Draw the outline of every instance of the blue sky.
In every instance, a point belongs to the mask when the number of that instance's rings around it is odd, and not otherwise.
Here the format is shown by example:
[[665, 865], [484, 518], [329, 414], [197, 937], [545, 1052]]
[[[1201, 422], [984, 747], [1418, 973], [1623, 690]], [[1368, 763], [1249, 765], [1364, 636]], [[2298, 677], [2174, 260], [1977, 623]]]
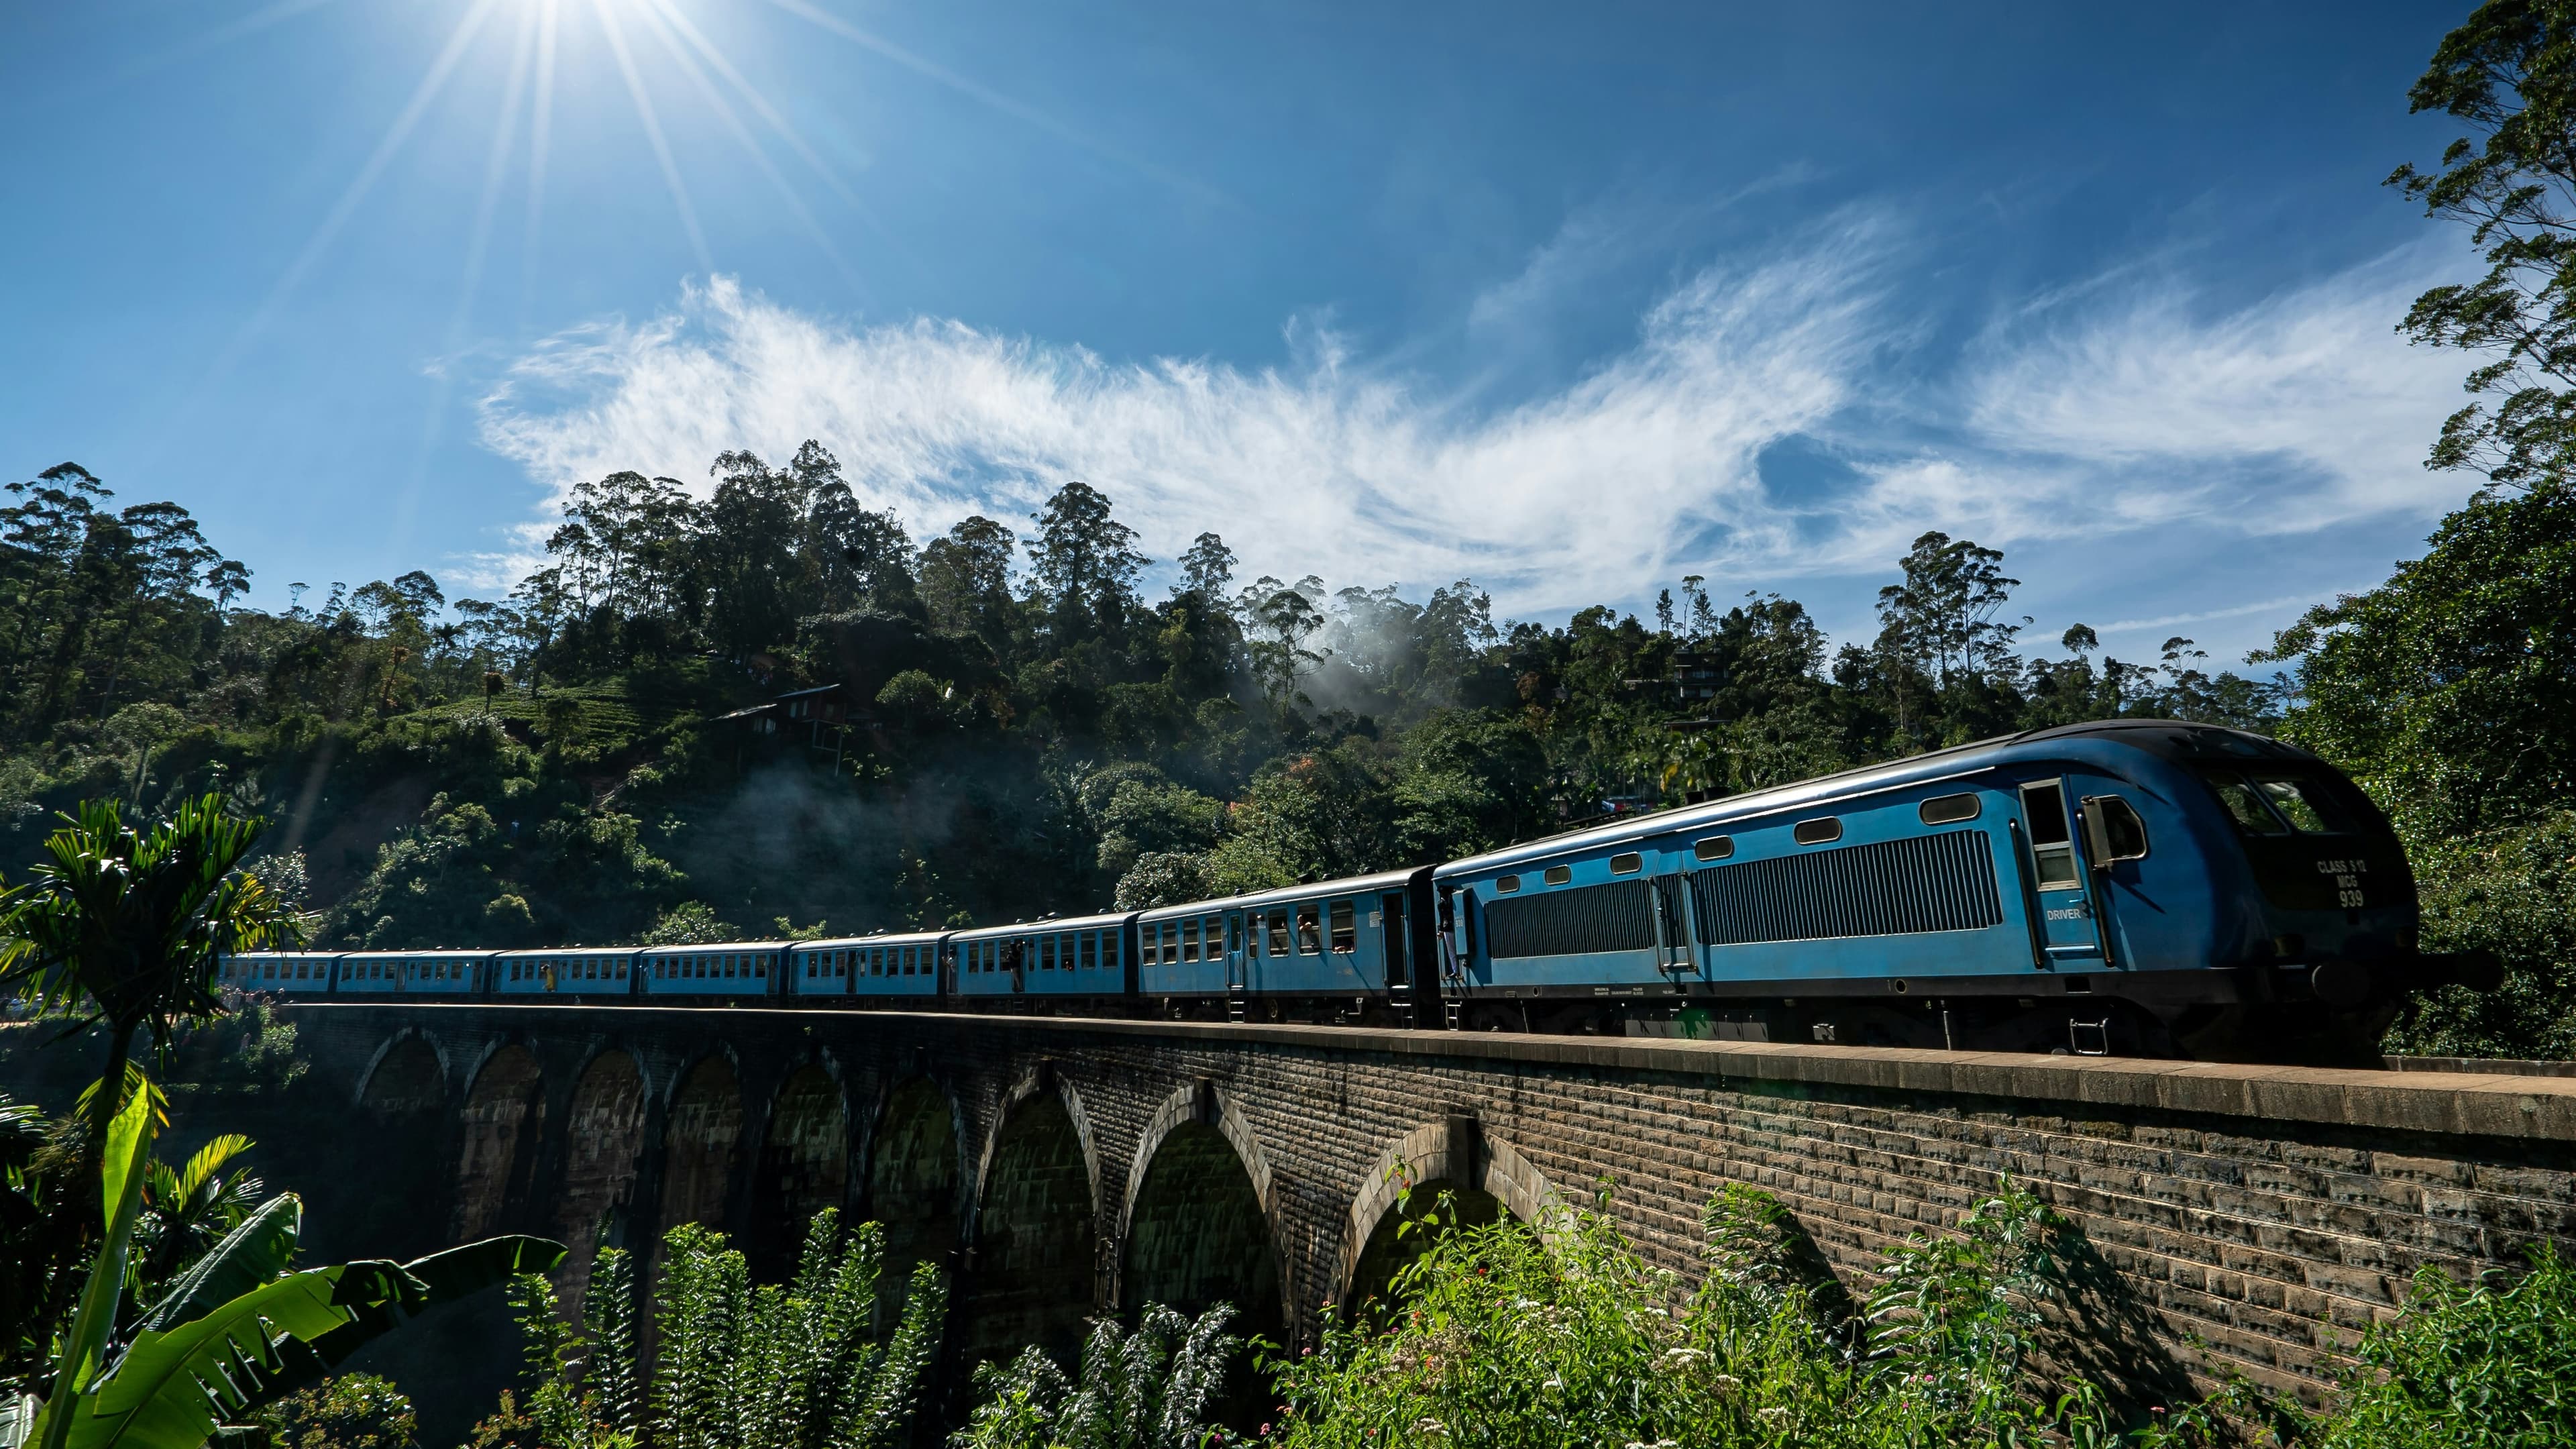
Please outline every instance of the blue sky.
[[174, 497], [256, 573], [255, 600], [425, 566], [458, 594], [503, 588], [570, 482], [624, 466], [699, 482], [722, 447], [784, 456], [812, 435], [922, 538], [974, 510], [1016, 521], [1066, 477], [1103, 487], [1160, 559], [1213, 528], [1256, 570], [1416, 590], [1472, 575], [1511, 616], [1555, 618], [1588, 601], [1642, 606], [1684, 574], [1802, 597], [1841, 639], [1866, 635], [1872, 594], [1913, 534], [1934, 527], [2000, 546], [2044, 637], [2080, 618], [2132, 659], [2179, 632], [2232, 657], [2317, 600], [2375, 583], [2472, 484], [2417, 466], [2466, 368], [2390, 333], [2414, 291], [2467, 270], [2463, 245], [2377, 184], [2398, 161], [2433, 157], [2451, 129], [2405, 113], [2405, 89], [2464, 5], [1248, 5], [730, 0], [98, 0], [1, 16], [0, 475], [78, 459], [130, 501]]

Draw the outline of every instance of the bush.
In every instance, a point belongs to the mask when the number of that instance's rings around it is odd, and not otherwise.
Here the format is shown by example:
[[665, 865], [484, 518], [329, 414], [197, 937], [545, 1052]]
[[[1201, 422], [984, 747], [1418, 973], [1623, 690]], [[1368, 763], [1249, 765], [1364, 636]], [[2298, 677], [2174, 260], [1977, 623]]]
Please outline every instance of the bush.
[[1029, 1347], [1014, 1363], [980, 1365], [973, 1381], [981, 1402], [965, 1429], [950, 1438], [952, 1449], [1197, 1449], [1231, 1440], [1231, 1435], [1204, 1422], [1242, 1340], [1225, 1332], [1234, 1310], [1220, 1303], [1193, 1321], [1162, 1305], [1147, 1305], [1132, 1334], [1108, 1319], [1096, 1323], [1082, 1351], [1079, 1383], [1069, 1380], [1043, 1351]]
[[417, 1434], [417, 1419], [410, 1401], [391, 1381], [375, 1375], [355, 1374], [327, 1378], [314, 1387], [286, 1396], [262, 1412], [259, 1421], [275, 1449], [411, 1449]]

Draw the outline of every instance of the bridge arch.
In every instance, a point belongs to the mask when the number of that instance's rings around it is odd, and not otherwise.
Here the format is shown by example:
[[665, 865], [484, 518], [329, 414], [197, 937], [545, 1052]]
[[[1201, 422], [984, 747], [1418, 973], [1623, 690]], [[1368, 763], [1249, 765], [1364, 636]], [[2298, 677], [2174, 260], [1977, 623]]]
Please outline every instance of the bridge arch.
[[1176, 1090], [1155, 1113], [1142, 1133], [1121, 1211], [1116, 1299], [1122, 1314], [1133, 1314], [1149, 1303], [1160, 1303], [1192, 1316], [1223, 1300], [1236, 1308], [1235, 1331], [1284, 1342], [1283, 1264], [1271, 1220], [1271, 1169], [1256, 1137], [1239, 1112], [1206, 1080]]
[[676, 1226], [693, 1222], [724, 1230], [740, 1164], [744, 1107], [738, 1068], [730, 1048], [720, 1047], [702, 1056], [675, 1078], [665, 1110], [660, 1199], [656, 1240]]
[[361, 1072], [354, 1099], [360, 1109], [389, 1114], [434, 1110], [446, 1106], [449, 1062], [445, 1047], [434, 1035], [415, 1027], [406, 1027], [380, 1043]]
[[636, 1055], [618, 1043], [600, 1044], [576, 1075], [561, 1137], [561, 1179], [557, 1194], [555, 1233], [571, 1250], [558, 1281], [567, 1313], [578, 1315], [597, 1245], [634, 1247], [631, 1214], [647, 1142], [650, 1082]]
[[795, 1068], [780, 1083], [771, 1099], [753, 1186], [753, 1215], [746, 1243], [757, 1276], [780, 1281], [791, 1273], [812, 1216], [825, 1209], [847, 1205], [850, 1170], [850, 1117], [837, 1063], [818, 1055]]
[[545, 1117], [545, 1087], [542, 1068], [529, 1048], [514, 1041], [496, 1042], [479, 1063], [461, 1113], [453, 1232], [454, 1241], [470, 1241], [523, 1225], [529, 1220]]
[[1461, 1226], [1496, 1221], [1506, 1214], [1548, 1236], [1567, 1207], [1552, 1183], [1509, 1143], [1469, 1116], [1452, 1116], [1417, 1128], [1381, 1152], [1354, 1197], [1326, 1303], [1348, 1307], [1384, 1286], [1395, 1270], [1418, 1254], [1419, 1248], [1400, 1241], [1396, 1230], [1403, 1219], [1420, 1217], [1434, 1208], [1440, 1188], [1454, 1193]]
[[1099, 1168], [1094, 1139], [1078, 1094], [1049, 1068], [1022, 1077], [1004, 1098], [980, 1159], [970, 1231], [972, 1272], [958, 1312], [964, 1365], [1015, 1356], [1024, 1345], [1039, 1345], [1068, 1367], [1075, 1362], [1086, 1319], [1098, 1305], [1097, 1237]]

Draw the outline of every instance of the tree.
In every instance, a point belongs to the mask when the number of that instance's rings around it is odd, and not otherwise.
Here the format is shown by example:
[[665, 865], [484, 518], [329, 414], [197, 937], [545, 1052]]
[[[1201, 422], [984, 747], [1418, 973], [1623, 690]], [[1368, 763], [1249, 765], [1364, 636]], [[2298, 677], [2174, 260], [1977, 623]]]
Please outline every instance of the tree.
[[2472, 402], [2447, 419], [2426, 466], [2479, 471], [2496, 484], [2518, 487], [2567, 478], [2576, 458], [2576, 4], [2566, 0], [2488, 0], [2445, 38], [2409, 94], [2412, 112], [2441, 111], [2471, 126], [2474, 136], [2454, 139], [2432, 172], [2403, 164], [2387, 179], [2434, 217], [2467, 224], [2489, 267], [2477, 282], [2432, 287], [2417, 299], [2398, 329], [2417, 343], [2459, 348], [2488, 358], [2467, 377], [2465, 391], [2493, 402]]
[[975, 514], [955, 525], [947, 535], [926, 545], [919, 564], [919, 592], [936, 628], [950, 634], [979, 636], [999, 653], [1010, 639], [1011, 597], [1009, 571], [1015, 541], [1009, 529], [998, 521]]
[[1133, 548], [1136, 532], [1115, 520], [1109, 498], [1084, 482], [1069, 482], [1031, 516], [1039, 531], [1031, 545], [1031, 588], [1035, 596], [1047, 604], [1054, 627], [1072, 639], [1118, 636], [1138, 603], [1134, 581], [1149, 560]]
[[1236, 555], [1215, 532], [1202, 532], [1179, 560], [1183, 575], [1175, 593], [1195, 593], [1208, 599], [1222, 601], [1232, 578]]
[[[88, 1011], [109, 1027], [109, 1050], [100, 1081], [122, 1084], [137, 1030], [148, 1026], [156, 1044], [164, 1044], [175, 1021], [212, 1015], [221, 1008], [212, 986], [219, 959], [235, 952], [301, 942], [303, 926], [244, 864], [265, 822], [227, 816], [220, 796], [208, 794], [141, 832], [125, 825], [115, 802], [90, 800], [48, 838], [30, 882], [0, 895], [0, 985], [31, 988], [49, 1005]], [[92, 1141], [104, 1142], [108, 1123], [121, 1104], [114, 1089], [96, 1094]]]

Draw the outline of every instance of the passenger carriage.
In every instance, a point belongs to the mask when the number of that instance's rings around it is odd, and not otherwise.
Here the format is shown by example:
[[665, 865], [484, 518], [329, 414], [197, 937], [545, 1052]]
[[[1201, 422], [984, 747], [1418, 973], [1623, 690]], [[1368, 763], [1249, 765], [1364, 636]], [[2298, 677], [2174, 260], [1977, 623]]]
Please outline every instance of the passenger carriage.
[[1428, 868], [1423, 867], [1144, 911], [1137, 918], [1139, 994], [1149, 1008], [1165, 1015], [1204, 1015], [1221, 1006], [1228, 1017], [1411, 1024], [1436, 998], [1436, 980], [1424, 976], [1420, 963], [1435, 960]]
[[728, 1000], [757, 1000], [775, 995], [789, 942], [767, 941], [641, 948], [634, 952], [638, 994], [647, 999], [683, 1003]]
[[293, 996], [319, 996], [331, 994], [335, 965], [341, 953], [326, 951], [255, 951], [225, 955], [217, 969], [217, 984], [248, 993]]
[[492, 965], [492, 995], [503, 998], [597, 999], [611, 1000], [633, 996], [636, 979], [636, 947], [558, 947], [497, 953]]
[[423, 951], [359, 951], [342, 953], [336, 965], [334, 995], [350, 997], [412, 996], [473, 998], [486, 990], [485, 973], [489, 963], [498, 953], [487, 951], [427, 950]]
[[1112, 913], [954, 932], [945, 939], [950, 972], [947, 994], [969, 1009], [1034, 1011], [1053, 1013], [1127, 1014], [1137, 989], [1134, 913]]
[[795, 943], [787, 952], [786, 994], [801, 999], [862, 1006], [934, 1008], [941, 998], [943, 949], [947, 932], [895, 934]]

